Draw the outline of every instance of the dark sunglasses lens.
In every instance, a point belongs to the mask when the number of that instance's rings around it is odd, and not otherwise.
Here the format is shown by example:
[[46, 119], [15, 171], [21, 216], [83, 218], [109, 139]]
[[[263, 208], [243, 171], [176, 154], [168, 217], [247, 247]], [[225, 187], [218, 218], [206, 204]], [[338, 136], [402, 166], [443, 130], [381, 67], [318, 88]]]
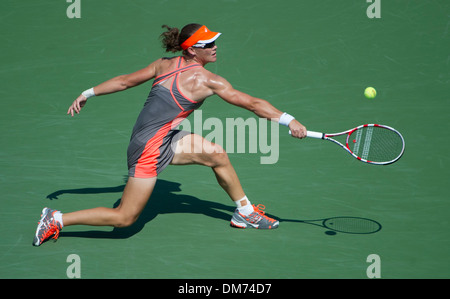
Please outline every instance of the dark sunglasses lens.
[[215, 45], [215, 41], [212, 42], [207, 44], [205, 44], [204, 49], [211, 48], [213, 48]]

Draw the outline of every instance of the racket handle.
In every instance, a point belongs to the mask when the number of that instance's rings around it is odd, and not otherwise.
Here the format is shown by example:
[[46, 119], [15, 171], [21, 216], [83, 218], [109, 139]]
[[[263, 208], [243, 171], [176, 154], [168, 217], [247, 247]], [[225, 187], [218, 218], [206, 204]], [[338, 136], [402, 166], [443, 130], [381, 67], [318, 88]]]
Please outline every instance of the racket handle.
[[[311, 131], [307, 131], [307, 137], [321, 139], [323, 139], [324, 135], [324, 133]], [[289, 129], [289, 134], [292, 135], [291, 129], [290, 131]]]
[[324, 134], [320, 132], [308, 131], [307, 132], [307, 137], [313, 138], [322, 139], [324, 138]]

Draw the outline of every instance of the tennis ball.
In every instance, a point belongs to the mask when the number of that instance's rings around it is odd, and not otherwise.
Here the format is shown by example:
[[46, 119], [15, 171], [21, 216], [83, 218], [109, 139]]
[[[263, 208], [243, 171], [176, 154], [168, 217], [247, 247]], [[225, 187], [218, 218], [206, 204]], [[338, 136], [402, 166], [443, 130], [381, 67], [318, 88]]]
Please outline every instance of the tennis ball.
[[369, 99], [372, 99], [376, 97], [376, 90], [372, 87], [367, 87], [364, 92], [365, 97]]

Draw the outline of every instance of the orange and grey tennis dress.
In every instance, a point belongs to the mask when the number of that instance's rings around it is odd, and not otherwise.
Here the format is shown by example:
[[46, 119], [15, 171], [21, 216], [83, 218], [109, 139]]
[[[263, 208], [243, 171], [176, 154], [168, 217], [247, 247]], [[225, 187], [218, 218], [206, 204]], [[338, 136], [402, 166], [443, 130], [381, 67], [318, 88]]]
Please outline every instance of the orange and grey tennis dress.
[[[129, 176], [140, 178], [148, 178], [157, 176], [173, 159], [176, 142], [186, 135], [191, 134], [190, 132], [176, 130], [177, 126], [196, 109], [200, 107], [203, 102], [196, 102], [183, 95], [179, 88], [179, 76], [181, 73], [194, 68], [203, 67], [199, 64], [192, 64], [182, 67], [183, 57], [177, 57], [177, 69], [156, 77], [148, 97], [134, 127], [127, 152], [128, 162]], [[173, 77], [173, 79], [170, 89], [159, 84]]]

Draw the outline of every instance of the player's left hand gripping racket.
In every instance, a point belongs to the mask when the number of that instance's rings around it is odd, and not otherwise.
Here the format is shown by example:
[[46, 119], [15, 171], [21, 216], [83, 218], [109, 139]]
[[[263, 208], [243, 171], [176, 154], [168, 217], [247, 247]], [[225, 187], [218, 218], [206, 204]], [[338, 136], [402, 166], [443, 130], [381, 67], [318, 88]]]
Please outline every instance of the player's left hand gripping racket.
[[[307, 137], [308, 137], [332, 141], [344, 149], [354, 157], [363, 162], [378, 165], [386, 165], [391, 164], [399, 160], [403, 154], [405, 149], [405, 142], [403, 137], [398, 131], [391, 127], [377, 124], [365, 124], [346, 131], [330, 134], [311, 131], [307, 131]], [[336, 137], [342, 135], [346, 135], [345, 145], [330, 137]]]

